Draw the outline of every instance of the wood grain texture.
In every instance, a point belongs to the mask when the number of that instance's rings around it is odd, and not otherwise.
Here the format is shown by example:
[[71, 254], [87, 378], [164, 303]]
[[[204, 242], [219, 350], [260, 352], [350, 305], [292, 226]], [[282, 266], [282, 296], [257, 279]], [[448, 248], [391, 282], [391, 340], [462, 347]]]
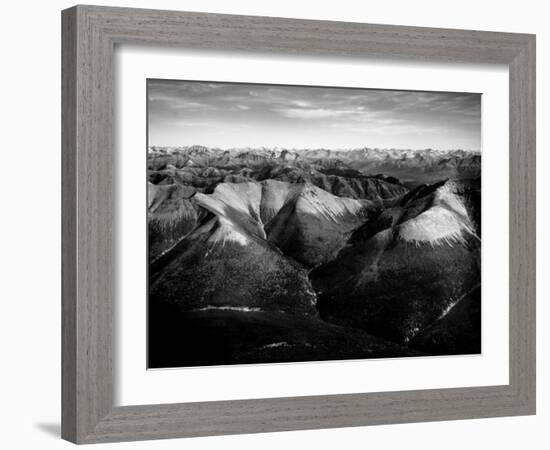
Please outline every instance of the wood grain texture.
[[535, 40], [533, 38], [520, 52], [509, 65], [510, 79], [510, 183], [509, 187], [510, 203], [510, 278], [509, 282], [510, 302], [510, 384], [518, 389], [518, 394], [534, 411], [536, 400], [536, 347], [535, 343], [536, 331], [536, 317], [535, 313], [536, 299], [535, 287], [536, 268], [536, 145]]
[[76, 10], [72, 9], [63, 14], [62, 19], [62, 173], [62, 406], [62, 436], [72, 441], [76, 440], [76, 352], [76, 310], [77, 306], [76, 273], [77, 262], [76, 251], [76, 200], [77, 196], [76, 187], [76, 104], [77, 99], [76, 90]]
[[[62, 301], [63, 391], [62, 436], [71, 442], [85, 443], [290, 430], [530, 414], [535, 413], [535, 39], [533, 35], [381, 25], [86, 6], [77, 6], [63, 12], [62, 78], [63, 174], [63, 297]], [[508, 64], [510, 76], [510, 384], [500, 386], [232, 401], [114, 407], [112, 361], [114, 297], [114, 265], [112, 252], [114, 204], [113, 163], [116, 157], [113, 141], [113, 55], [115, 43], [139, 43], [207, 50], [219, 50], [339, 58], [376, 58]]]
[[66, 181], [63, 186], [63, 211], [71, 228], [64, 230], [63, 278], [69, 288], [63, 292], [64, 325], [63, 338], [63, 401], [73, 405], [63, 416], [62, 436], [77, 443], [92, 433], [97, 423], [111, 411], [113, 403], [112, 346], [113, 263], [112, 258], [112, 159], [112, 45], [108, 36], [95, 26], [85, 9], [77, 7], [64, 13], [64, 55], [63, 80], [68, 96], [64, 98], [63, 133], [68, 137], [63, 142], [63, 176]]

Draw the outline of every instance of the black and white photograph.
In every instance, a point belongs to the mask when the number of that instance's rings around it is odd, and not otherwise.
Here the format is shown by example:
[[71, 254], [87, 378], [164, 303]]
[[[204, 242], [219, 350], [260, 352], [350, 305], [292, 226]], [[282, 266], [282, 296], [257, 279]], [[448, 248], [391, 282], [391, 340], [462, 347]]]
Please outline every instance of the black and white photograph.
[[481, 93], [439, 92], [155, 79], [147, 79], [147, 140], [148, 368], [156, 368], [481, 354]]
[[542, 449], [549, 447], [550, 402], [549, 375], [550, 265], [550, 155], [550, 28], [544, 2], [466, 1], [450, 5], [433, 0], [374, 2], [343, 1], [103, 0], [97, 4], [33, 0], [3, 3], [2, 42], [3, 169], [2, 272], [2, 409], [1, 449], [68, 450], [69, 445], [96, 445], [89, 450], [361, 450], [365, 448], [409, 450]]

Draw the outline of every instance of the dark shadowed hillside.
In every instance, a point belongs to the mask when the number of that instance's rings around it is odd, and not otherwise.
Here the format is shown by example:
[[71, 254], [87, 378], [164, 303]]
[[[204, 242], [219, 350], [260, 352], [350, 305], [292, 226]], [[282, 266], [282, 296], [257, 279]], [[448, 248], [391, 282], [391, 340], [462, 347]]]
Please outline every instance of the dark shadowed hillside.
[[377, 218], [356, 231], [345, 248], [330, 262], [315, 269], [310, 277], [319, 296], [318, 307], [323, 318], [332, 322], [354, 326], [398, 342], [407, 342], [421, 330], [438, 319], [464, 295], [480, 282], [480, 241], [462, 200], [456, 193], [458, 189], [453, 181], [431, 186], [421, 187], [407, 195], [394, 206], [383, 211]]

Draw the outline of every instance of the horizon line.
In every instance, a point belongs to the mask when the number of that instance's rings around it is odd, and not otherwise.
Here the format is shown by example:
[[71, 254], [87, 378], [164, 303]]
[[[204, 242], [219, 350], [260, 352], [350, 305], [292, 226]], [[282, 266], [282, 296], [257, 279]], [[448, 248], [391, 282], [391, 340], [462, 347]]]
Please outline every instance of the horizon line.
[[210, 146], [202, 144], [176, 145], [160, 145], [156, 144], [147, 146], [148, 151], [152, 147], [162, 148], [183, 149], [193, 147], [204, 147], [211, 150], [213, 149], [225, 151], [238, 150], [242, 150], [246, 149], [251, 150], [283, 150], [299, 152], [304, 151], [322, 150], [338, 152], [339, 151], [349, 151], [366, 149], [370, 150], [389, 151], [428, 151], [428, 150], [445, 152], [462, 151], [472, 153], [481, 153], [481, 149], [447, 148], [446, 149], [429, 147], [419, 148], [380, 147], [369, 147], [367, 146], [351, 147], [329, 148], [325, 147], [313, 147], [301, 148], [278, 146], [238, 146], [228, 147]]

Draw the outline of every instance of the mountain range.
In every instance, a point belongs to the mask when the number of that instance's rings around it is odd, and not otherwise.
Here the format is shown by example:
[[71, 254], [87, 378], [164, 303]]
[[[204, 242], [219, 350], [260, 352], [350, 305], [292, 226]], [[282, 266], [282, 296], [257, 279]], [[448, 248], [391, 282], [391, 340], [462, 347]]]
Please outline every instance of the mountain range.
[[[443, 178], [454, 179], [474, 179], [481, 176], [481, 152], [458, 150], [447, 151], [428, 149], [416, 150], [365, 148], [336, 150], [322, 149], [289, 150], [285, 149], [249, 148], [223, 150], [196, 145], [187, 147], [153, 147], [149, 149], [149, 158], [155, 161], [158, 168], [170, 164], [176, 169], [199, 167], [234, 168], [238, 166], [250, 169], [234, 175], [241, 176], [257, 175], [254, 168], [275, 165], [291, 176], [293, 171], [288, 168], [306, 168], [314, 171], [310, 176], [320, 172], [326, 175], [331, 175], [331, 169], [335, 169], [333, 175], [341, 175], [346, 172], [354, 178], [359, 178], [360, 174], [372, 177], [396, 178], [410, 186], [420, 183], [428, 183], [437, 181]], [[298, 173], [297, 177], [304, 174]]]
[[[297, 361], [471, 353], [480, 353], [481, 155], [465, 152], [361, 149], [349, 150], [212, 149], [194, 146], [178, 148], [149, 148], [148, 157], [149, 327], [149, 367]], [[172, 342], [181, 342], [175, 351]], [[396, 177], [406, 173], [406, 181]]]

